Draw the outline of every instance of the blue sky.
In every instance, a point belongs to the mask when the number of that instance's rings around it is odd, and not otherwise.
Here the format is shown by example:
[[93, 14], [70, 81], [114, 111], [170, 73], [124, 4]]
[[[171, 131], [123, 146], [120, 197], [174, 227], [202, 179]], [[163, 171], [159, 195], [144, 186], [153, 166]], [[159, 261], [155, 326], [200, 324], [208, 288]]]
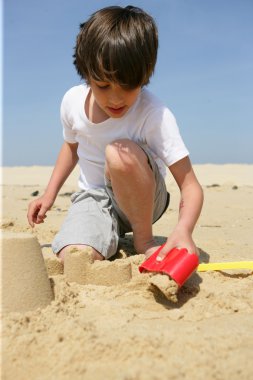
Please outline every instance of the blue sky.
[[162, 99], [176, 116], [183, 138], [190, 152], [192, 163], [253, 163], [253, 1], [249, 0], [155, 0], [115, 1], [99, 0], [95, 1], [73, 0], [5, 0], [3, 10], [3, 157], [2, 162], [4, 166], [33, 165], [53, 165], [55, 161], [62, 142], [62, 129], [59, 116], [59, 109], [62, 97], [69, 88], [81, 82], [72, 63], [73, 48], [80, 23], [87, 19], [97, 9], [111, 5], [125, 6], [131, 4], [141, 7], [153, 16], [158, 26], [160, 42], [158, 58], [155, 74], [148, 88]]

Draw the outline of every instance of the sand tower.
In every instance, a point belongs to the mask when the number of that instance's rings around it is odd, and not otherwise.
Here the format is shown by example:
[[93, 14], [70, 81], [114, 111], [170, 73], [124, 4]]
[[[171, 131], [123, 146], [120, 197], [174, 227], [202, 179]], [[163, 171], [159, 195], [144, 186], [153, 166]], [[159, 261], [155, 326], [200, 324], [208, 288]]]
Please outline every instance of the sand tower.
[[26, 233], [15, 233], [3, 231], [1, 234], [1, 284], [2, 312], [23, 312], [45, 307], [53, 300], [53, 293], [50, 284], [40, 246], [37, 239], [34, 235]]

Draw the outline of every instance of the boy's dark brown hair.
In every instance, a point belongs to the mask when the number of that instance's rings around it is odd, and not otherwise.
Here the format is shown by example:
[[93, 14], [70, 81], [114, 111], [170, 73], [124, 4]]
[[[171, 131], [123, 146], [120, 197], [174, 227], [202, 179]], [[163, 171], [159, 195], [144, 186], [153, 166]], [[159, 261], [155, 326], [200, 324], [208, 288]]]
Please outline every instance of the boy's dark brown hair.
[[141, 9], [133, 6], [128, 6], [124, 8], [117, 6], [112, 6], [100, 10], [94, 13], [87, 22], [80, 25], [80, 31], [77, 37], [74, 56], [74, 64], [80, 76], [88, 83], [90, 78], [99, 81], [105, 81], [114, 82], [128, 88], [134, 88], [148, 84], [150, 76], [153, 74], [157, 58], [158, 40], [158, 34], [154, 19]]

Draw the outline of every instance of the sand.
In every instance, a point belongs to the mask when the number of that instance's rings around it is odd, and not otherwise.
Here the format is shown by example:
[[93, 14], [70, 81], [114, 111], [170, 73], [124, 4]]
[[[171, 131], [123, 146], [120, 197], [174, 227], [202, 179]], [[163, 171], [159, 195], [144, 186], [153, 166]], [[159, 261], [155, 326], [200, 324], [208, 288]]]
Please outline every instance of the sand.
[[[164, 284], [165, 295], [159, 290], [150, 289], [151, 280], [162, 289], [161, 281], [166, 281], [164, 275], [160, 278], [138, 273], [138, 267], [145, 257], [134, 252], [131, 234], [121, 240], [119, 252], [112, 261], [94, 262], [84, 252], [76, 251], [67, 258], [64, 272], [61, 262], [52, 255], [50, 247], [51, 240], [61, 225], [70, 203], [69, 194], [76, 190], [77, 169], [62, 189], [44, 224], [37, 226], [32, 230], [26, 222], [27, 205], [34, 197], [33, 192], [42, 193], [52, 169], [47, 167], [3, 168], [2, 189], [3, 214], [1, 224], [2, 230], [13, 238], [13, 248], [18, 244], [17, 240], [24, 232], [39, 242], [44, 260], [40, 267], [46, 268], [54, 299], [45, 306], [17, 312], [3, 310], [2, 321], [2, 379], [8, 380], [39, 379], [145, 380], [166, 379], [202, 379], [239, 380], [252, 378], [253, 327], [253, 277], [250, 271], [203, 272], [194, 274], [177, 293], [177, 299], [167, 299], [167, 290], [170, 297], [175, 291], [172, 281]], [[201, 262], [252, 260], [253, 256], [253, 165], [195, 165], [195, 170], [205, 191], [205, 204], [194, 233], [194, 238], [200, 250]], [[163, 243], [176, 222], [179, 194], [172, 178], [168, 174], [167, 183], [172, 199], [166, 214], [153, 227], [158, 244]], [[34, 265], [32, 260], [24, 259], [18, 267], [13, 261], [16, 275], [27, 267], [28, 272]], [[3, 290], [5, 297], [11, 296], [10, 290], [6, 286]], [[11, 258], [12, 252], [9, 248], [1, 253]], [[20, 289], [24, 286], [24, 280], [17, 275]], [[10, 278], [11, 269], [6, 268], [5, 275]], [[41, 274], [37, 266], [37, 275]]]
[[177, 303], [178, 299], [177, 295], [179, 290], [179, 287], [177, 283], [171, 278], [167, 275], [165, 274], [155, 273], [150, 277], [149, 282], [150, 286], [148, 288], [156, 294], [161, 292], [168, 300]]

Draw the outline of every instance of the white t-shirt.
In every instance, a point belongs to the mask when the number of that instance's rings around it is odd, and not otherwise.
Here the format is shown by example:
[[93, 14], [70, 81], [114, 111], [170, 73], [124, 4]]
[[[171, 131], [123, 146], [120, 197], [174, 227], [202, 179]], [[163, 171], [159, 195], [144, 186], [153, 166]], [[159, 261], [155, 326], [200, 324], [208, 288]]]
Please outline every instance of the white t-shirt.
[[166, 167], [171, 165], [189, 154], [182, 140], [175, 118], [168, 108], [158, 99], [144, 87], [132, 107], [120, 118], [110, 118], [100, 123], [96, 124], [88, 120], [85, 111], [85, 101], [90, 89], [87, 85], [82, 84], [71, 88], [64, 96], [61, 105], [61, 118], [63, 126], [63, 135], [66, 142], [73, 143], [78, 143], [78, 152], [80, 171], [79, 188], [86, 189], [104, 187], [105, 146], [115, 140], [125, 138], [145, 145], [153, 156], [163, 176], [166, 174]]

